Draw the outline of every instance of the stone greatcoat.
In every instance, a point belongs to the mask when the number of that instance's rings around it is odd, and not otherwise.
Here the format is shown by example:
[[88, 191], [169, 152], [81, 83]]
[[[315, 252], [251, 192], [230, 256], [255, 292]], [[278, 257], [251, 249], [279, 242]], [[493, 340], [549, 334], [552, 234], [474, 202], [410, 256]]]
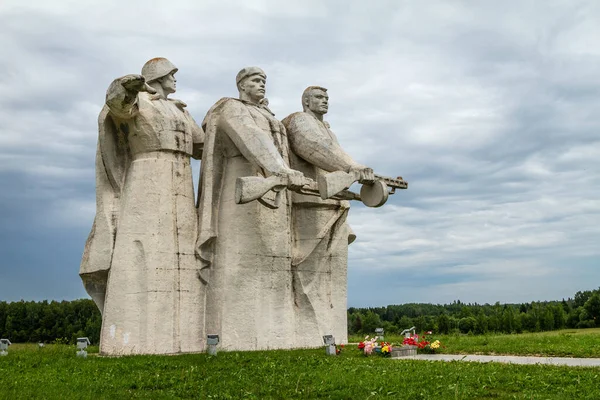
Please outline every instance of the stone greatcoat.
[[[333, 335], [337, 343], [347, 343], [347, 278], [348, 244], [355, 240], [355, 236], [346, 221], [350, 202], [329, 199], [292, 193], [293, 204], [292, 213], [294, 255], [292, 265], [296, 309], [295, 324], [297, 346], [305, 347], [323, 346], [322, 335]], [[346, 170], [358, 164], [343, 151], [327, 122], [320, 121], [310, 114], [298, 111], [282, 120], [287, 130], [290, 146], [290, 160], [292, 168], [303, 172], [305, 176], [317, 181], [320, 174], [340, 170]]]
[[189, 156], [195, 155], [198, 159], [202, 150], [203, 132], [186, 110], [184, 102], [164, 99], [142, 92], [132, 97], [116, 79], [108, 90], [106, 103], [99, 117], [99, 136], [96, 162], [97, 208], [95, 220], [85, 248], [80, 270], [80, 275], [88, 292], [101, 310], [103, 319], [100, 343], [100, 352], [108, 355], [195, 352], [204, 350], [204, 286], [198, 277], [199, 264], [195, 257], [194, 251], [197, 234], [197, 221]]
[[221, 348], [228, 350], [252, 350], [294, 347], [293, 322], [294, 313], [291, 270], [291, 214], [289, 193], [286, 189], [280, 192], [280, 206], [275, 209], [266, 207], [263, 203], [274, 203], [275, 192], [269, 192], [259, 201], [253, 201], [246, 204], [236, 204], [234, 195], [236, 178], [248, 176], [267, 176], [279, 173], [288, 166], [288, 148], [285, 128], [266, 107], [232, 98], [222, 98], [210, 109], [203, 123], [206, 136], [199, 188], [199, 235], [197, 251], [203, 263], [201, 276], [207, 284], [206, 313], [206, 334], [219, 334]]

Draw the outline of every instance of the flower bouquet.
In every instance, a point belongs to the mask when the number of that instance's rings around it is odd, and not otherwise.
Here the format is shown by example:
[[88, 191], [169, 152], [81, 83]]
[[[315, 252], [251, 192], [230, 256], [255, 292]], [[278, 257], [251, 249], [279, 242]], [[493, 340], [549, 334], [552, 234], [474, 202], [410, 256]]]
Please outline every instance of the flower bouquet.
[[391, 344], [386, 342], [381, 342], [381, 350], [380, 352], [383, 357], [390, 357], [392, 352], [393, 348]]
[[369, 338], [368, 334], [365, 338], [365, 340], [359, 343], [358, 348], [360, 350], [362, 350], [365, 356], [371, 355], [377, 346], [377, 341], [378, 337], [377, 336], [373, 338], [369, 339]]
[[419, 340], [419, 335], [411, 335], [411, 336], [404, 339], [403, 342], [403, 346], [413, 346], [420, 349], [426, 348], [424, 347], [430, 344], [427, 340], [426, 342], [426, 337], [424, 334], [422, 340]]
[[435, 354], [437, 350], [441, 347], [445, 348], [445, 346], [443, 346], [439, 340], [435, 340], [422, 348], [421, 351], [424, 353], [431, 354]]
[[374, 352], [384, 357], [387, 357], [391, 356], [392, 348], [392, 344], [385, 342], [378, 343], [377, 341], [378, 337], [377, 336], [373, 338], [369, 339], [369, 336], [366, 336], [364, 341], [361, 341], [358, 345], [359, 350], [363, 351], [364, 355], [367, 356], [371, 355]]

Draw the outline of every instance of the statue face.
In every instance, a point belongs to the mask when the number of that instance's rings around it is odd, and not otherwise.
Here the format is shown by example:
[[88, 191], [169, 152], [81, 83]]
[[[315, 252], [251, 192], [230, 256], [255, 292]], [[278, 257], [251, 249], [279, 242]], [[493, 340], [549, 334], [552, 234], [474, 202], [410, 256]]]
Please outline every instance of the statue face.
[[162, 78], [161, 83], [164, 93], [167, 94], [176, 92], [176, 78], [174, 77], [174, 73], [172, 73]]
[[245, 92], [253, 101], [257, 102], [261, 100], [265, 97], [266, 91], [265, 87], [266, 83], [266, 79], [262, 76], [257, 74], [258, 75], [253, 75], [247, 78], [241, 82], [240, 87], [241, 91]]
[[308, 104], [306, 104], [309, 110], [310, 110], [314, 113], [323, 115], [328, 112], [328, 104], [329, 98], [328, 93], [320, 89], [313, 89], [310, 94], [306, 100]]

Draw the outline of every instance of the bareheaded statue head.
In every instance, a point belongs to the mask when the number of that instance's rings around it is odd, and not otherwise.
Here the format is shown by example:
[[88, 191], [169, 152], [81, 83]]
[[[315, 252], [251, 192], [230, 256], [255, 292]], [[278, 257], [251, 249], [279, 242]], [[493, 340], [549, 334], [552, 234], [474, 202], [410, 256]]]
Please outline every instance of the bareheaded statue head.
[[328, 111], [328, 105], [329, 97], [327, 93], [327, 89], [319, 86], [310, 86], [305, 89], [302, 95], [302, 104], [304, 112], [310, 111], [311, 112], [318, 115], [325, 115]]
[[266, 74], [260, 67], [246, 67], [239, 72], [236, 77], [236, 82], [240, 97], [240, 99], [259, 104], [265, 97], [266, 91], [265, 87], [266, 83]]
[[174, 76], [179, 69], [167, 59], [162, 57], [158, 57], [152, 59], [145, 63], [142, 69], [142, 74], [149, 85], [155, 87], [157, 90], [159, 85], [165, 95], [176, 92], [176, 80]]

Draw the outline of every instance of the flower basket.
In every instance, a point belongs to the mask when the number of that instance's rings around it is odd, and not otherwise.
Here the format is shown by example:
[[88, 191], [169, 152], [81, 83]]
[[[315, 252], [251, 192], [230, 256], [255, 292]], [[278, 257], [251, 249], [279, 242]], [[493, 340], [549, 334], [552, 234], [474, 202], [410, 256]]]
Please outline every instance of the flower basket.
[[374, 353], [380, 356], [387, 357], [391, 357], [391, 352], [394, 348], [392, 344], [385, 342], [377, 343], [377, 336], [371, 339], [367, 336], [364, 341], [361, 341], [358, 345], [358, 350], [362, 352], [366, 357]]
[[428, 354], [432, 354], [436, 352], [440, 347], [444, 347], [438, 339], [432, 342], [426, 340], [426, 336], [433, 333], [430, 331], [420, 337], [418, 335], [414, 334], [408, 337], [403, 340], [403, 345], [399, 350], [408, 349], [403, 351], [410, 355], [416, 355], [417, 351], [422, 352]]

